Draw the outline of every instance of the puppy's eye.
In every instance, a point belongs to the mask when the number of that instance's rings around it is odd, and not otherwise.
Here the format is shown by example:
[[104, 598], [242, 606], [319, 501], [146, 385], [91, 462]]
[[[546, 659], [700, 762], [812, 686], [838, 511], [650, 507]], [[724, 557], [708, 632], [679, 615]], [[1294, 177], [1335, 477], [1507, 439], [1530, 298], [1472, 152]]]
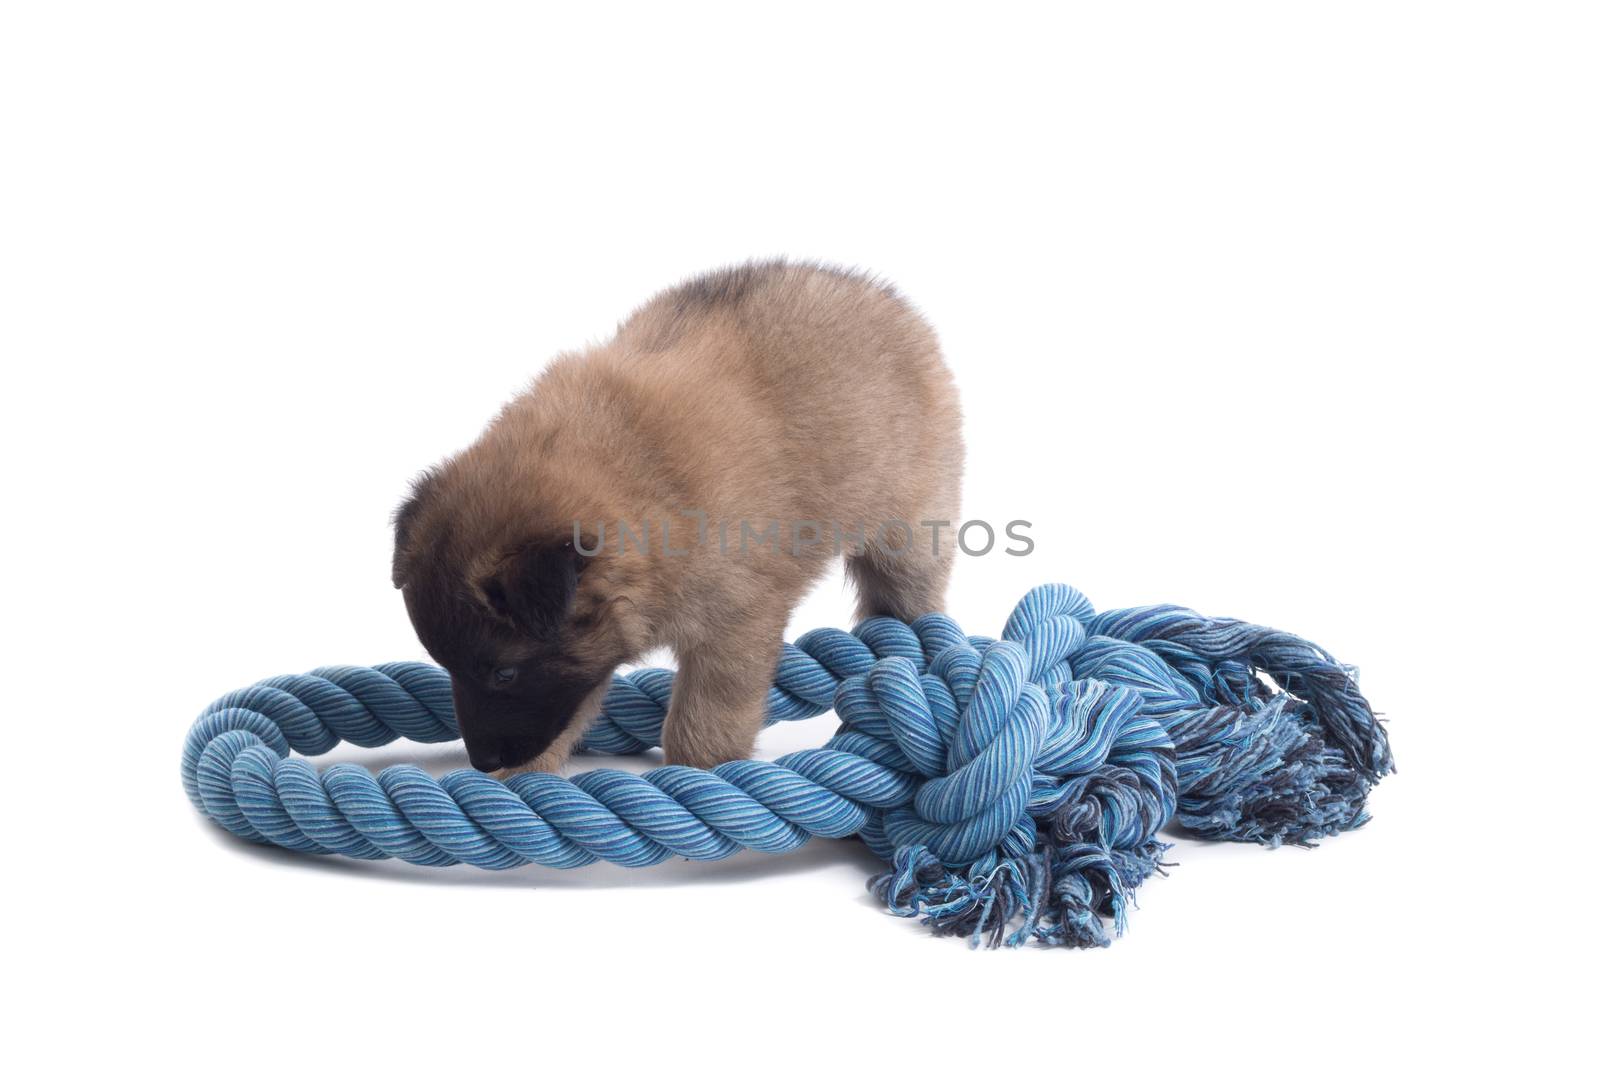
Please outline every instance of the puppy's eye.
[[492, 677], [495, 684], [499, 686], [506, 686], [512, 684], [516, 679], [518, 673], [516, 667], [502, 666], [494, 669]]
[[573, 556], [575, 572], [580, 573], [587, 567], [591, 560], [591, 556], [586, 555], [578, 550], [572, 541], [564, 543], [563, 548]]

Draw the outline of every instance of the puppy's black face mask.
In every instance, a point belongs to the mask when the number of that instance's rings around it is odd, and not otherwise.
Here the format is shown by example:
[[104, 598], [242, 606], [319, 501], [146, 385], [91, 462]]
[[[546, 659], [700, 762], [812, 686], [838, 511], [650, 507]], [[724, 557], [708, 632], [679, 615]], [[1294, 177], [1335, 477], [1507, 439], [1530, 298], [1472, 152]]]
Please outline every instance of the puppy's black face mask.
[[547, 664], [530, 662], [524, 666], [503, 665], [492, 668], [490, 685], [483, 685], [473, 674], [452, 670], [452, 693], [456, 716], [471, 763], [478, 770], [487, 772], [523, 766], [543, 753], [570, 724], [582, 703], [598, 685], [594, 680], [552, 668]]
[[585, 560], [567, 544], [520, 547], [471, 587], [424, 560], [414, 560], [403, 588], [408, 611], [423, 646], [451, 675], [455, 715], [473, 767], [486, 772], [520, 767], [541, 755], [570, 724], [584, 701], [609, 677], [610, 666], [598, 671], [579, 662], [570, 651], [576, 628], [571, 617], [578, 577]]

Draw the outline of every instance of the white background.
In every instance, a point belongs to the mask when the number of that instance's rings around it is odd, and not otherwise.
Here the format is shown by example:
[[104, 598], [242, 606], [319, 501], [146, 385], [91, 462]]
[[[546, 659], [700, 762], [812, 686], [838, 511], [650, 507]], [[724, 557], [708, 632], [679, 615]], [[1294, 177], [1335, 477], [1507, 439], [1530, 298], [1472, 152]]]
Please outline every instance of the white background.
[[[7, 866], [5, 1040], [28, 1061], [147, 1051], [168, 1062], [314, 1062], [334, 1055], [531, 1062], [578, 1060], [1343, 1061], [1372, 1055], [1567, 1054], [1592, 990], [1593, 547], [1597, 212], [1595, 18], [1583, 4], [873, 5], [8, 4], [0, 18], [0, 323], [4, 348]], [[1036, 554], [962, 561], [950, 608], [972, 631], [992, 633], [1031, 583], [1070, 580], [1104, 607], [1168, 600], [1298, 631], [1352, 662], [1391, 730], [1401, 772], [1376, 790], [1371, 825], [1313, 851], [1178, 843], [1172, 876], [1145, 887], [1127, 937], [1107, 950], [976, 953], [879, 912], [862, 887], [877, 863], [855, 842], [703, 865], [489, 873], [293, 857], [231, 842], [190, 810], [177, 782], [178, 745], [195, 712], [219, 693], [273, 673], [420, 656], [389, 575], [389, 514], [414, 472], [466, 442], [553, 353], [598, 339], [654, 290], [701, 269], [777, 252], [869, 267], [896, 282], [936, 324], [966, 400], [969, 516], [1035, 522]], [[836, 575], [805, 601], [791, 632], [847, 620], [851, 602]], [[771, 731], [764, 756], [824, 740], [826, 720]], [[420, 754], [434, 770], [465, 764], [453, 746]], [[353, 753], [372, 768], [419, 752]]]

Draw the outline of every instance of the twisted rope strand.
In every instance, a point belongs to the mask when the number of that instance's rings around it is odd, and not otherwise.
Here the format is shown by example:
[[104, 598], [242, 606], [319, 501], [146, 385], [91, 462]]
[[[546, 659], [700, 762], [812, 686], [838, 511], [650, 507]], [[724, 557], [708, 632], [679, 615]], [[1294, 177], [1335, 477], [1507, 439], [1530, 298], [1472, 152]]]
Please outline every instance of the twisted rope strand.
[[[739, 760], [707, 770], [667, 765], [637, 775], [607, 768], [573, 775], [523, 774], [503, 782], [469, 769], [434, 777], [408, 764], [373, 773], [349, 763], [319, 769], [297, 756], [326, 753], [341, 740], [373, 748], [404, 737], [433, 743], [458, 737], [446, 672], [420, 662], [332, 668], [272, 678], [221, 697], [201, 713], [185, 740], [180, 773], [191, 803], [232, 834], [302, 852], [503, 869], [530, 863], [566, 869], [602, 860], [634, 868], [678, 857], [712, 861], [744, 849], [781, 854], [814, 837], [859, 837], [892, 866], [869, 884], [888, 909], [983, 944], [1105, 944], [1107, 920], [1120, 934], [1132, 891], [1162, 865], [1157, 832], [1175, 816], [1192, 832], [1221, 839], [1305, 843], [1364, 823], [1366, 793], [1393, 766], [1385, 732], [1356, 686], [1354, 672], [1294, 635], [1167, 606], [1098, 613], [1068, 585], [1045, 585], [1023, 596], [998, 640], [968, 636], [946, 615], [929, 615], [910, 625], [884, 618], [809, 633], [782, 650], [767, 703], [769, 724], [838, 711], [841, 728], [825, 746], [766, 761]], [[644, 669], [615, 677], [582, 746], [591, 752], [636, 753], [659, 745], [674, 673]]]

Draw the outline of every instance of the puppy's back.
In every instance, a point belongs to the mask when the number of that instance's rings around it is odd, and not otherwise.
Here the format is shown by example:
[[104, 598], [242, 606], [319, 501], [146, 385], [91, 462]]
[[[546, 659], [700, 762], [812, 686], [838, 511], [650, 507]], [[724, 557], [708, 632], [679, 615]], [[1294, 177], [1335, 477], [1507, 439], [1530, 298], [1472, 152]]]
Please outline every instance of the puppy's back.
[[705, 274], [659, 294], [623, 323], [613, 348], [633, 369], [677, 383], [688, 380], [704, 382], [711, 397], [696, 424], [709, 434], [732, 421], [748, 439], [744, 455], [725, 453], [724, 463], [770, 464], [776, 456], [785, 458], [791, 508], [829, 507], [831, 513], [814, 517], [849, 522], [953, 517], [963, 456], [957, 395], [931, 327], [892, 288], [863, 274], [816, 265], [771, 260]]

